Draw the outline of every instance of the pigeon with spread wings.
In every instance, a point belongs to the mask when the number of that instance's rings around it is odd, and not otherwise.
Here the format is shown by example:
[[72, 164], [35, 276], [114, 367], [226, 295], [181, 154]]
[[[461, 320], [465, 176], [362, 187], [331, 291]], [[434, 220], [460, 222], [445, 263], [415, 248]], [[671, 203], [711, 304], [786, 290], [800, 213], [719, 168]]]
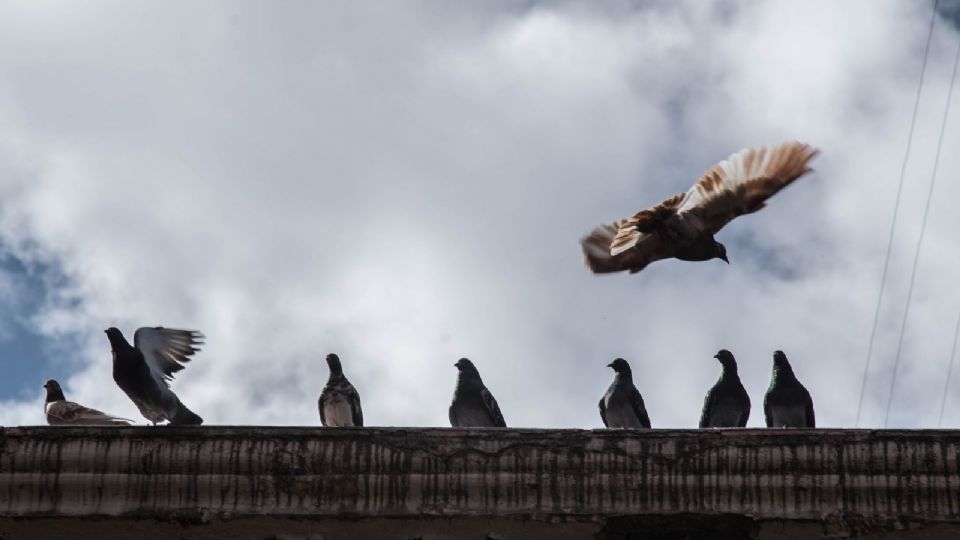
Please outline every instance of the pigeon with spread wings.
[[123, 418], [116, 417], [71, 401], [67, 401], [59, 384], [56, 380], [51, 379], [46, 381], [43, 386], [46, 390], [46, 397], [44, 407], [46, 418], [49, 425], [76, 425], [125, 426], [129, 425], [133, 422]]
[[135, 333], [132, 347], [117, 328], [110, 328], [105, 332], [111, 344], [113, 355], [113, 379], [137, 406], [143, 416], [155, 424], [165, 420], [172, 425], [200, 425], [203, 419], [188, 409], [171, 390], [168, 383], [176, 372], [182, 370], [202, 343], [203, 335], [196, 331], [172, 329], [160, 327], [141, 327]]
[[598, 227], [580, 240], [586, 264], [595, 274], [625, 271], [637, 273], [656, 260], [671, 258], [689, 261], [702, 261], [718, 258], [728, 262], [725, 246], [715, 240], [714, 235], [727, 223], [738, 216], [755, 212], [764, 207], [767, 199], [811, 170], [808, 163], [819, 151], [801, 142], [790, 142], [779, 145], [742, 150], [711, 168], [687, 192], [676, 195], [651, 208], [638, 212], [631, 217]]

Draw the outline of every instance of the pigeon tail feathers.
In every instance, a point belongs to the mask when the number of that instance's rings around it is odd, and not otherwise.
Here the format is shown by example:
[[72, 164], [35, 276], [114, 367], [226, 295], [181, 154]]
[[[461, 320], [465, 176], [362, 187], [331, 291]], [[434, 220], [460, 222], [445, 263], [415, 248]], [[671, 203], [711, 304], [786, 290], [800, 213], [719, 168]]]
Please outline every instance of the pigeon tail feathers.
[[169, 420], [170, 425], [201, 425], [203, 421], [202, 417], [194, 413], [181, 403], [178, 407], [176, 415]]

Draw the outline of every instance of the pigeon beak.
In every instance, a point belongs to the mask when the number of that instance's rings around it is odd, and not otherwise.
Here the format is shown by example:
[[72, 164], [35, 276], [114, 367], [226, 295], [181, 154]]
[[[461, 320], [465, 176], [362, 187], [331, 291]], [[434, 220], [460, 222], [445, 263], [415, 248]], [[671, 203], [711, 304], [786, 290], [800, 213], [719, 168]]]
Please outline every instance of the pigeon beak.
[[611, 368], [615, 367], [613, 365], [613, 363], [609, 363], [611, 364], [607, 364], [607, 367]]

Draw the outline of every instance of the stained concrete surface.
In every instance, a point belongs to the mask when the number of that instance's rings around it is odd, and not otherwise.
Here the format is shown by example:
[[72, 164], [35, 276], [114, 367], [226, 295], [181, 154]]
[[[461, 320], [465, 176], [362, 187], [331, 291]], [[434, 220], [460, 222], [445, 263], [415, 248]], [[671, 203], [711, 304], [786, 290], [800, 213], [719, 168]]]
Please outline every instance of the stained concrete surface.
[[664, 538], [960, 538], [960, 433], [954, 431], [790, 430], [551, 430], [497, 429], [202, 427], [63, 428], [57, 427], [0, 428], [0, 538], [351, 538]]

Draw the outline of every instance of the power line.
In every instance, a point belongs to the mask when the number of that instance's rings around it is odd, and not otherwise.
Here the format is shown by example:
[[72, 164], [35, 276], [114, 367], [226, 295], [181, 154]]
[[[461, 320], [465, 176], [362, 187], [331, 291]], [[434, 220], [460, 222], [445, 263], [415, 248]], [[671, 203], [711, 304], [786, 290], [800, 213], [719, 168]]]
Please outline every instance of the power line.
[[905, 330], [911, 304], [917, 268], [933, 194], [941, 150], [951, 102], [957, 71], [958, 63], [960, 63], [960, 43], [959, 41], [956, 53], [939, 136], [934, 162], [923, 218], [912, 267], [906, 303], [900, 331], [889, 391], [884, 422], [884, 427], [887, 427], [891, 408]]
[[942, 424], [950, 381], [955, 360], [958, 340], [958, 336], [960, 336], [960, 316], [958, 316], [957, 326], [956, 326], [951, 353], [950, 360], [948, 367], [942, 398], [940, 411], [938, 421], [938, 428], [942, 427]]
[[883, 294], [888, 273], [890, 259], [901, 198], [907, 164], [911, 149], [925, 73], [939, 1], [935, 0], [931, 17], [928, 33], [912, 115], [905, 152], [901, 169], [889, 234], [888, 243], [877, 299], [873, 323], [869, 340], [867, 356], [864, 368], [856, 418], [855, 427], [859, 427], [867, 380], [881, 307]]

